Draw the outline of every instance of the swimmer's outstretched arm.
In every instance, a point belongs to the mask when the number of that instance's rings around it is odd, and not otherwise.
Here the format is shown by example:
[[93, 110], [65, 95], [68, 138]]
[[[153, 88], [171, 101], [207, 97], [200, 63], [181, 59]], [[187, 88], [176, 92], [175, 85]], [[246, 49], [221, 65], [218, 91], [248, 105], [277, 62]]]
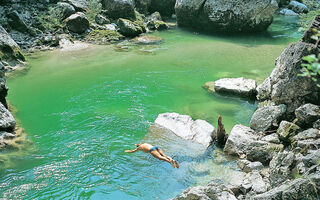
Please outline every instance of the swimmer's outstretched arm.
[[139, 148], [137, 148], [133, 150], [125, 150], [126, 153], [133, 153], [139, 150]]

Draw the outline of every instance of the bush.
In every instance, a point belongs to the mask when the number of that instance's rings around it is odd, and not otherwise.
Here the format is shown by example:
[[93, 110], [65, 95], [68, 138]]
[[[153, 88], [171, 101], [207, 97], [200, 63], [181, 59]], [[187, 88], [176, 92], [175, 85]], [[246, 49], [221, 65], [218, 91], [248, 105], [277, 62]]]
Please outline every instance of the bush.
[[102, 8], [102, 6], [99, 0], [89, 0], [87, 14], [86, 12], [89, 21], [92, 22], [96, 21], [95, 20], [95, 16], [101, 12]]
[[[320, 76], [320, 55], [318, 56], [317, 56], [313, 54], [306, 56], [301, 59], [306, 62], [302, 64], [303, 72], [303, 73], [299, 75], [305, 77], [309, 77], [315, 82], [317, 82], [319, 80]], [[320, 87], [319, 83], [317, 86]]]

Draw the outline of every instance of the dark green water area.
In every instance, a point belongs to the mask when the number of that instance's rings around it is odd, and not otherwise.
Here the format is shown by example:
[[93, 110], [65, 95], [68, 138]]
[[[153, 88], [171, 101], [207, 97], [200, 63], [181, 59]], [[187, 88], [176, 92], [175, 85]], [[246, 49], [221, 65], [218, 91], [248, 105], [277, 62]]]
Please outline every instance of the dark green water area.
[[[233, 97], [207, 93], [201, 86], [206, 82], [228, 77], [242, 77], [256, 79], [260, 84], [272, 71], [276, 59], [290, 42], [296, 41], [302, 36], [298, 31], [297, 19], [277, 17], [267, 33], [257, 35], [217, 36], [196, 33], [179, 29], [152, 33], [151, 35], [162, 37], [164, 41], [158, 45], [143, 46], [124, 42], [120, 45], [94, 46], [78, 51], [59, 51], [36, 53], [28, 57], [29, 66], [27, 70], [11, 74], [8, 80], [10, 89], [8, 100], [16, 109], [15, 116], [20, 126], [24, 128], [31, 144], [20, 150], [6, 150], [0, 154], [0, 198], [9, 199], [149, 199], [170, 199], [188, 187], [198, 184], [205, 184], [213, 178], [232, 179], [237, 175], [236, 162], [224, 156], [218, 148], [212, 147], [202, 156], [187, 156], [187, 151], [193, 151], [192, 147], [175, 144], [170, 145], [170, 140], [165, 141], [148, 136], [148, 129], [160, 112], [175, 112], [206, 120], [216, 126], [218, 115], [222, 115], [226, 130], [230, 131], [234, 125], [240, 123], [248, 126], [250, 118], [256, 107], [256, 103]], [[180, 169], [174, 169], [169, 165], [141, 152], [127, 155], [124, 150], [134, 148], [133, 144], [145, 139], [159, 146], [180, 162]]]

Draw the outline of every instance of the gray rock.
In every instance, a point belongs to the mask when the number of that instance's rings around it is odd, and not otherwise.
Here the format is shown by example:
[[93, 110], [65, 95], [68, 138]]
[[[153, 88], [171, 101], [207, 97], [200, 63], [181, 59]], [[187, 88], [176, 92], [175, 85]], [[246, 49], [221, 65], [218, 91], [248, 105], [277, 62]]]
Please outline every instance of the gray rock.
[[320, 107], [316, 105], [312, 104], [305, 104], [296, 109], [295, 114], [298, 120], [297, 122], [298, 124], [303, 126], [307, 126], [311, 127], [312, 125], [316, 120], [320, 119]]
[[320, 138], [320, 130], [311, 128], [299, 133], [295, 136], [293, 138], [294, 141], [298, 141], [310, 139], [316, 139]]
[[264, 165], [268, 165], [270, 161], [273, 157], [275, 153], [282, 151], [284, 148], [285, 147], [281, 144], [279, 144], [269, 143], [264, 141], [258, 140], [259, 141], [255, 141], [249, 144], [246, 150], [246, 155], [248, 160], [253, 161], [258, 161], [264, 164]]
[[88, 1], [86, 0], [64, 0], [68, 3], [74, 7], [76, 11], [81, 12], [86, 12], [84, 11], [88, 10]]
[[285, 121], [282, 121], [279, 126], [279, 127], [277, 131], [278, 136], [279, 135], [280, 140], [284, 142], [285, 143], [291, 143], [293, 137], [300, 131], [300, 127], [293, 123]]
[[79, 34], [83, 33], [89, 29], [89, 22], [87, 18], [84, 13], [78, 12], [69, 17], [65, 20], [68, 30], [75, 33], [79, 33]]
[[110, 24], [110, 20], [109, 20], [102, 15], [101, 14], [97, 14], [99, 15], [96, 15], [95, 20], [97, 24], [102, 25], [106, 24]]
[[1, 25], [0, 27], [0, 60], [2, 61], [6, 61], [8, 62], [22, 60], [20, 61], [25, 61], [25, 58], [21, 51], [20, 47], [17, 44], [5, 30]]
[[271, 143], [280, 144], [280, 140], [278, 134], [276, 133], [272, 133], [274, 134], [267, 135], [260, 139], [263, 141], [265, 141]]
[[26, 33], [30, 30], [29, 29], [25, 22], [18, 12], [17, 11], [13, 11], [11, 12], [7, 15], [9, 24], [12, 28], [16, 30], [21, 32]]
[[249, 192], [250, 190], [255, 193], [259, 194], [260, 193], [266, 192], [268, 188], [267, 184], [264, 181], [261, 175], [257, 171], [253, 171], [253, 172], [248, 173], [243, 181], [242, 186], [241, 184], [241, 189], [244, 194]]
[[302, 140], [298, 140], [295, 145], [296, 146], [302, 149], [307, 149], [305, 148], [309, 149], [314, 150], [320, 149], [320, 138], [316, 139], [310, 139]]
[[0, 131], [9, 131], [9, 132], [13, 131], [16, 124], [16, 122], [14, 118], [10, 112], [0, 103]]
[[251, 128], [241, 125], [235, 125], [232, 129], [230, 133], [226, 143], [223, 151], [228, 154], [230, 155], [234, 155], [238, 156], [246, 153], [247, 149], [247, 147], [258, 139], [258, 137], [255, 132]]
[[237, 200], [232, 191], [227, 187], [223, 181], [215, 179], [206, 186], [198, 186], [189, 188], [186, 190], [180, 195], [173, 199], [174, 200], [212, 200], [210, 199], [219, 200]]
[[295, 110], [306, 102], [320, 102], [320, 90], [310, 78], [306, 77], [302, 77], [296, 76], [301, 73], [302, 57], [308, 55], [312, 54], [316, 54], [318, 51], [314, 45], [301, 42], [297, 42], [299, 43], [290, 44], [283, 52], [276, 62], [276, 66], [269, 77], [257, 88], [258, 93], [257, 97], [259, 101], [270, 100], [277, 104], [283, 104], [287, 105], [287, 114], [293, 115]]
[[131, 21], [126, 19], [120, 18], [117, 23], [119, 28], [119, 32], [123, 35], [129, 37], [133, 37], [137, 36], [142, 33], [146, 31], [144, 27], [142, 27], [138, 24], [135, 23]]
[[290, 9], [297, 13], [308, 13], [309, 11], [308, 7], [304, 4], [297, 1], [290, 1], [289, 5], [288, 6]]
[[282, 200], [303, 199], [317, 199], [316, 194], [317, 196], [317, 189], [316, 189], [311, 181], [307, 179], [301, 178], [299, 178], [292, 181], [288, 182], [287, 182], [278, 187], [272, 189], [267, 192], [260, 194], [256, 195], [249, 199], [256, 200]]
[[294, 153], [285, 151], [279, 153], [275, 156], [273, 158], [270, 163], [270, 175], [269, 179], [272, 187], [275, 187], [281, 184], [288, 179], [294, 178], [293, 177], [292, 169], [296, 166], [294, 166], [295, 162], [295, 157]]
[[249, 0], [247, 1], [237, 0], [177, 0], [175, 7], [178, 25], [184, 27], [189, 27], [214, 32], [243, 32], [262, 31], [266, 30], [273, 20], [273, 15], [278, 6], [277, 2], [274, 0]]
[[301, 160], [304, 164], [305, 166], [309, 168], [315, 165], [319, 164], [320, 156], [320, 150], [312, 150], [314, 151], [309, 151], [307, 155], [302, 157]]
[[260, 162], [253, 162], [246, 160], [239, 160], [237, 164], [238, 164], [238, 166], [242, 171], [247, 173], [251, 172], [255, 170], [259, 171], [263, 169], [264, 168], [262, 163]]
[[213, 135], [215, 131], [215, 129], [212, 125], [205, 121], [199, 119], [194, 121], [190, 116], [185, 115], [181, 115], [177, 113], [165, 113], [163, 114], [159, 114], [157, 118], [154, 123], [158, 126], [168, 129], [174, 133], [178, 136], [186, 140], [192, 140], [203, 145], [207, 147], [210, 145], [213, 140]]
[[299, 16], [297, 13], [289, 9], [285, 8], [284, 8], [280, 10], [280, 14], [282, 15], [289, 16]]
[[15, 134], [7, 132], [0, 132], [0, 136], [5, 140], [9, 140], [14, 138], [17, 136]]
[[218, 80], [214, 82], [214, 88], [216, 92], [221, 93], [225, 93], [229, 94], [238, 95], [244, 97], [254, 98], [256, 94], [256, 88], [257, 86], [256, 81], [255, 81], [251, 79], [245, 79], [242, 77], [238, 78], [226, 78]]
[[205, 193], [205, 187], [203, 186], [197, 186], [189, 188], [183, 192], [180, 196], [174, 198], [173, 200], [210, 200], [210, 199]]
[[71, 5], [67, 3], [63, 2], [59, 2], [57, 5], [57, 8], [59, 12], [60, 18], [62, 20], [66, 19], [67, 18], [76, 12], [75, 8]]
[[313, 128], [320, 130], [320, 119], [316, 121], [313, 123]]
[[280, 105], [278, 106], [268, 106], [260, 108], [257, 110], [256, 110], [251, 119], [250, 123], [250, 127], [256, 131], [261, 132], [263, 132], [269, 130], [274, 127], [277, 127], [279, 122], [281, 121], [281, 119], [285, 113], [286, 111], [286, 106], [284, 105]]
[[134, 20], [136, 19], [136, 15], [134, 9], [134, 1], [130, 0], [102, 0], [102, 4], [103, 8], [107, 10], [107, 13], [108, 17], [115, 19], [122, 18]]

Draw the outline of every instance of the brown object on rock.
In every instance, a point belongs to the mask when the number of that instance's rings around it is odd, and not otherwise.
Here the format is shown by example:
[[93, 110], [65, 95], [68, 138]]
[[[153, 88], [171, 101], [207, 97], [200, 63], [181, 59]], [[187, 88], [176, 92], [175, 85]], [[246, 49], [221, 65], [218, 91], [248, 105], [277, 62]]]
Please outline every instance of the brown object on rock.
[[224, 126], [222, 122], [222, 117], [223, 116], [219, 115], [217, 128], [216, 137], [216, 141], [219, 146], [224, 146], [227, 140], [227, 137], [226, 132]]

